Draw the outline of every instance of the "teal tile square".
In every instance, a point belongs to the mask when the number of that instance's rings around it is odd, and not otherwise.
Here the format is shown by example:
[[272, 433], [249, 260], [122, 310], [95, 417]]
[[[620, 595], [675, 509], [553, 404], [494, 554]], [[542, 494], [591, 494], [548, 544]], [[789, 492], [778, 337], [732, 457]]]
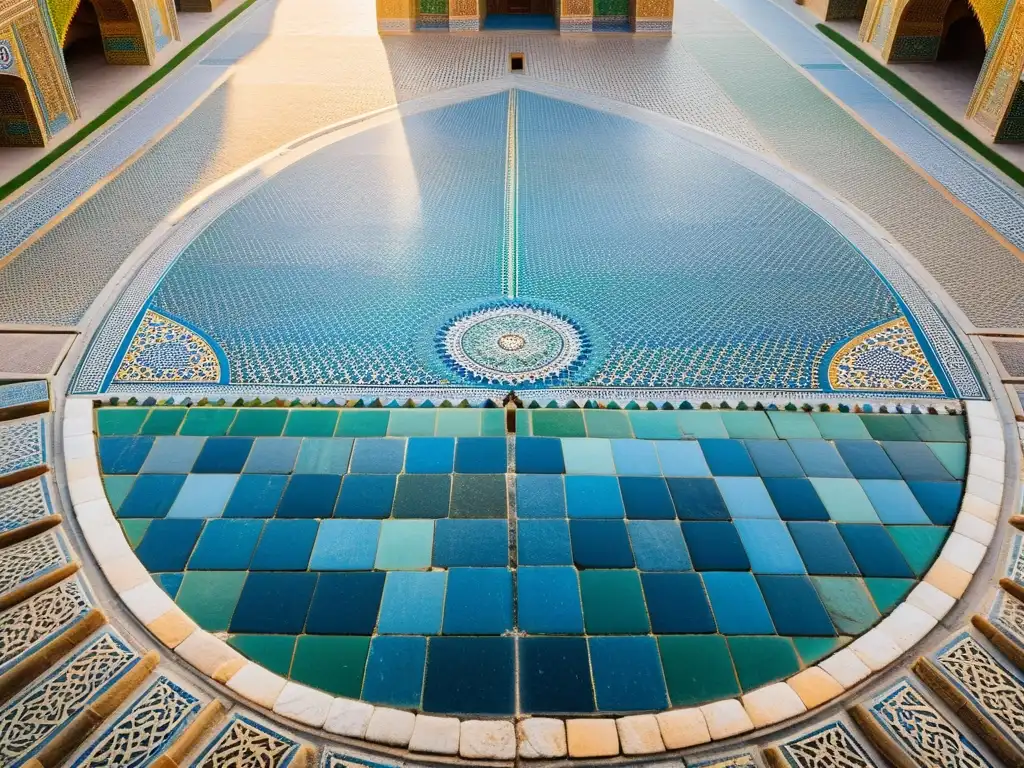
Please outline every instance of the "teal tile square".
[[297, 408], [290, 411], [283, 435], [290, 437], [329, 437], [334, 435], [339, 419], [339, 409], [311, 408]]
[[603, 438], [564, 438], [561, 440], [566, 474], [581, 474], [610, 475], [615, 473], [615, 466], [612, 453], [611, 441]]
[[304, 438], [301, 443], [295, 468], [295, 472], [299, 474], [327, 474], [338, 475], [345, 474], [348, 470], [353, 443], [353, 438], [342, 437], [338, 438]]
[[583, 414], [588, 437], [601, 438], [629, 438], [633, 437], [632, 427], [625, 411], [619, 410], [608, 410], [586, 409]]
[[822, 436], [810, 414], [802, 412], [776, 411], [769, 411], [768, 415], [776, 434], [779, 439], [817, 439]]
[[700, 446], [698, 442], [691, 440], [682, 440], [678, 441], [654, 441], [663, 475], [667, 477], [709, 477], [711, 473]]
[[222, 436], [226, 435], [237, 414], [237, 409], [213, 407], [190, 407], [179, 432], [180, 435], [205, 436]]
[[967, 444], [960, 442], [926, 442], [928, 447], [953, 478], [960, 480], [965, 479], [967, 467]]
[[262, 437], [255, 440], [242, 472], [252, 474], [290, 474], [293, 470], [300, 444], [300, 438], [276, 437]]
[[686, 437], [699, 438], [725, 438], [729, 436], [719, 412], [707, 410], [708, 411], [678, 411], [679, 424], [683, 433]]
[[434, 524], [432, 520], [386, 520], [382, 522], [374, 567], [379, 570], [424, 570], [430, 568], [433, 542]]
[[730, 438], [737, 439], [776, 439], [776, 434], [766, 413], [762, 411], [723, 411], [720, 416]]
[[636, 438], [652, 440], [677, 439], [682, 437], [679, 420], [679, 414], [675, 411], [628, 411], [628, 417]]
[[905, 414], [904, 418], [922, 441], [935, 442], [956, 442], [965, 443], [967, 439], [964, 419], [962, 415]]
[[758, 477], [715, 477], [716, 482], [732, 518], [737, 519], [748, 518], [771, 519], [779, 520], [779, 515], [763, 481]]
[[838, 523], [872, 523], [877, 524], [881, 522], [864, 490], [857, 480], [850, 478], [810, 478], [811, 483], [822, 502], [832, 521]]
[[139, 472], [143, 474], [189, 474], [207, 438], [198, 437], [158, 436]]
[[[484, 409], [481, 414], [481, 436], [506, 436], [505, 409], [495, 408]], [[517, 417], [524, 412], [518, 411]]]
[[119, 407], [104, 407], [96, 410], [96, 423], [97, 431], [100, 436], [129, 436], [138, 434], [143, 424], [150, 412], [149, 408]]
[[232, 436], [254, 437], [273, 436], [278, 436], [282, 434], [289, 410], [282, 408], [241, 408], [228, 433]]
[[379, 634], [403, 634], [434, 635], [440, 633], [447, 575], [443, 570], [421, 573], [395, 571], [387, 574], [382, 597], [377, 629]]
[[216, 474], [194, 474], [187, 477], [167, 515], [168, 518], [217, 518], [221, 516], [240, 476], [233, 474], [224, 475]]
[[144, 435], [172, 435], [176, 434], [186, 416], [187, 410], [182, 407], [151, 408], [148, 417], [143, 425], [140, 433]]
[[[655, 445], [655, 441], [635, 439], [616, 439], [611, 441], [616, 471], [619, 475], [632, 476], [660, 476], [662, 471]], [[670, 441], [659, 441], [665, 443]]]
[[586, 437], [586, 432], [582, 411], [578, 409], [538, 409], [529, 411], [532, 423], [532, 435], [554, 437]]
[[116, 514], [135, 481], [136, 477], [132, 475], [106, 475], [102, 478], [106, 495], [113, 511]]
[[342, 409], [336, 433], [337, 436], [357, 437], [381, 437], [387, 434], [387, 431], [391, 410], [387, 409]]
[[332, 520], [321, 520], [309, 564], [310, 569], [320, 571], [371, 570], [374, 566], [378, 544], [381, 523], [377, 520]]
[[415, 409], [409, 408], [391, 409], [391, 412], [387, 435], [399, 437], [422, 436], [433, 436], [435, 432], [435, 426], [437, 415], [437, 410], [430, 408]]
[[480, 436], [482, 432], [482, 409], [470, 408], [443, 408], [438, 410], [435, 432], [437, 436], [457, 437], [468, 436]]
[[857, 414], [829, 413], [818, 412], [811, 415], [823, 439], [828, 440], [851, 439], [872, 439], [870, 434]]
[[922, 508], [904, 480], [873, 479], [864, 479], [859, 481], [882, 523], [887, 524], [907, 524], [932, 525], [931, 521]]

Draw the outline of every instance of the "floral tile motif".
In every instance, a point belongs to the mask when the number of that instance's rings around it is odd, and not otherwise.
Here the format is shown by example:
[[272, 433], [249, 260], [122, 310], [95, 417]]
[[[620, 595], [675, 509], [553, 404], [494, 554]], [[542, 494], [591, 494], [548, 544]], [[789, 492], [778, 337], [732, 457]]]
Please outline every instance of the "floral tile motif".
[[44, 465], [46, 461], [46, 417], [35, 418], [0, 424], [0, 477], [24, 470]]
[[227, 368], [213, 343], [200, 332], [182, 322], [170, 318], [152, 309], [147, 309], [142, 318], [114, 376], [114, 381], [143, 383], [162, 382], [202, 382], [217, 383], [227, 380]]
[[0, 595], [7, 593], [34, 579], [71, 562], [72, 558], [68, 545], [63, 535], [57, 531], [48, 531], [42, 534], [5, 548], [0, 559]]
[[22, 527], [39, 519], [54, 515], [47, 476], [43, 475], [5, 488], [0, 489], [0, 534]]
[[878, 768], [877, 764], [872, 760], [842, 722], [832, 722], [809, 733], [802, 735], [776, 747], [777, 751], [791, 768]]
[[288, 768], [301, 748], [301, 744], [290, 737], [279, 733], [265, 725], [242, 715], [234, 715], [192, 764], [192, 768]]
[[80, 575], [60, 583], [22, 602], [0, 614], [0, 673], [5, 672], [22, 658], [86, 615], [91, 608], [92, 602]]
[[827, 382], [833, 390], [888, 391], [942, 395], [943, 389], [907, 319], [902, 317], [882, 324], [855, 337], [840, 347], [827, 363]]

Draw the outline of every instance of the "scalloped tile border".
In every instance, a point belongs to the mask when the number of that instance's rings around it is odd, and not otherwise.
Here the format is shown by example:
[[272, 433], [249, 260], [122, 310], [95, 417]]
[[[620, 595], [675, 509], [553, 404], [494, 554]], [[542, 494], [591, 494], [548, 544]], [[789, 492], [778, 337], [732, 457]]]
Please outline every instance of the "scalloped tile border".
[[967, 401], [966, 414], [970, 436], [968, 473], [964, 498], [952, 532], [932, 567], [901, 605], [852, 644], [793, 676], [737, 697], [694, 707], [616, 718], [567, 719], [528, 717], [518, 720], [465, 720], [412, 713], [330, 695], [285, 679], [248, 660], [218, 638], [200, 629], [151, 579], [132, 551], [105, 497], [99, 473], [93, 429], [92, 398], [70, 398], [65, 401], [63, 428], [67, 481], [76, 518], [100, 568], [127, 607], [152, 634], [188, 664], [225, 685], [244, 700], [300, 724], [330, 733], [426, 754], [457, 755], [473, 759], [510, 760], [516, 758], [589, 758], [658, 753], [726, 739], [797, 716], [831, 701], [898, 658], [923, 639], [954, 606], [985, 557], [999, 518], [1005, 481], [997, 469], [1005, 460], [1004, 431], [991, 401]]

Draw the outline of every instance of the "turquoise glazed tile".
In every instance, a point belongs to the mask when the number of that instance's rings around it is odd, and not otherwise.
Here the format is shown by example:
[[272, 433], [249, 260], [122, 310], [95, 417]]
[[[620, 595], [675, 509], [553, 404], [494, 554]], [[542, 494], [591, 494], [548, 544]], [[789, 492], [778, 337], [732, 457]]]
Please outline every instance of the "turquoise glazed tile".
[[320, 524], [309, 563], [311, 569], [319, 571], [347, 570], [368, 570], [374, 568], [381, 523], [376, 520], [324, 520]]
[[491, 566], [507, 566], [509, 558], [509, 541], [508, 524], [506, 520], [483, 519], [447, 519], [436, 522], [432, 563], [437, 567], [474, 566], [482, 567]]
[[725, 638], [719, 635], [692, 636], [658, 636], [657, 641], [672, 705], [677, 707], [694, 705], [739, 695], [740, 690], [731, 656]]
[[669, 572], [660, 573], [646, 572], [641, 574], [645, 598], [654, 635], [715, 633], [716, 627], [701, 577], [697, 573]]
[[517, 524], [517, 555], [520, 566], [571, 565], [573, 561], [570, 544], [568, 522], [563, 519], [522, 519]]
[[288, 479], [285, 475], [241, 475], [223, 513], [224, 518], [241, 517], [272, 517], [276, 511]]
[[833, 521], [837, 523], [879, 523], [880, 521], [868, 497], [857, 480], [849, 478], [811, 478], [811, 483]]
[[421, 573], [401, 572], [387, 573], [382, 599], [378, 628], [379, 634], [438, 634], [441, 630], [443, 606], [447, 573], [437, 571]]
[[481, 414], [481, 436], [502, 437], [506, 437], [505, 410], [498, 408], [484, 409]]
[[650, 631], [648, 614], [638, 573], [633, 570], [583, 570], [579, 575], [586, 633], [590, 635], [601, 635], [624, 634], [629, 635], [644, 634]]
[[220, 517], [235, 487], [239, 476], [234, 474], [228, 475], [207, 474], [209, 475], [188, 475], [167, 515], [170, 518], [211, 518]]
[[[351, 474], [340, 478], [328, 475], [314, 475], [300, 476], [309, 479], [321, 479], [326, 483], [330, 483], [331, 490], [337, 494], [337, 503], [333, 513], [336, 518], [385, 518], [391, 515], [396, 489], [396, 477], [392, 475], [359, 475]], [[301, 516], [326, 517], [332, 516], [330, 510], [325, 503], [317, 513]], [[340, 494], [336, 489], [336, 483], [341, 479]], [[321, 489], [320, 493], [326, 496], [327, 492]], [[424, 511], [421, 507], [418, 511]]]
[[603, 438], [628, 438], [633, 437], [632, 427], [625, 411], [617, 410], [599, 410], [589, 409], [584, 411], [584, 420], [588, 437]]
[[792, 636], [832, 636], [836, 634], [832, 621], [814, 589], [808, 577], [799, 575], [762, 575], [757, 576], [758, 585], [766, 602], [777, 632], [781, 635]]
[[288, 437], [330, 437], [334, 435], [339, 419], [340, 411], [336, 409], [327, 409], [317, 408], [303, 409], [291, 409], [283, 434]]
[[911, 578], [915, 575], [883, 525], [842, 524], [838, 526], [840, 533], [856, 562], [861, 573], [865, 576], [904, 578]]
[[780, 520], [738, 519], [734, 524], [750, 560], [752, 571], [756, 574], [802, 574], [806, 572], [805, 566], [785, 524]]
[[801, 439], [787, 442], [800, 463], [806, 475], [812, 478], [849, 478], [853, 476], [832, 443], [822, 440], [812, 440]]
[[122, 518], [161, 518], [166, 516], [188, 476], [184, 475], [141, 475], [137, 476], [129, 476], [134, 482], [118, 509], [118, 516]]
[[121, 505], [129, 493], [136, 479], [136, 476], [126, 475], [113, 475], [102, 477], [104, 489], [112, 509], [116, 515]]
[[271, 634], [299, 634], [302, 630], [317, 580], [317, 574], [305, 572], [249, 572], [233, 613], [229, 629], [230, 633]]
[[339, 436], [352, 437], [381, 437], [387, 434], [391, 411], [387, 409], [342, 409], [335, 434]]
[[583, 419], [583, 411], [575, 409], [540, 409], [529, 411], [532, 424], [532, 435], [536, 436], [559, 437], [586, 437], [586, 432]]
[[654, 442], [646, 440], [626, 440], [618, 439], [612, 441], [612, 449], [614, 457], [615, 469], [620, 475], [643, 476], [660, 476], [662, 472]]
[[776, 434], [766, 413], [762, 411], [721, 411], [720, 416], [730, 438], [739, 439], [776, 439]]
[[516, 492], [517, 518], [563, 518], [567, 515], [564, 484], [562, 475], [538, 475], [516, 474]]
[[500, 635], [512, 629], [513, 615], [512, 574], [507, 568], [452, 568], [449, 572], [444, 607], [442, 633], [449, 635]]
[[654, 441], [662, 472], [665, 476], [688, 477], [710, 477], [711, 473], [699, 444], [695, 441]]
[[421, 636], [405, 637], [375, 636], [371, 641], [361, 698], [372, 703], [405, 708], [418, 708], [421, 702], [423, 681], [426, 659], [426, 638]]
[[477, 474], [501, 474], [507, 471], [508, 442], [505, 438], [491, 437], [471, 437], [458, 439], [456, 448], [454, 472], [458, 473]]
[[927, 442], [928, 447], [939, 460], [947, 471], [956, 479], [961, 480], [965, 478], [967, 467], [967, 443], [953, 442]]
[[448, 408], [438, 410], [435, 435], [442, 436], [460, 437], [467, 436], [478, 436], [482, 434], [482, 425], [481, 410], [473, 408]]
[[612, 456], [611, 441], [601, 438], [563, 438], [561, 442], [566, 474], [613, 475], [616, 469]]
[[695, 438], [725, 438], [729, 436], [719, 412], [713, 411], [683, 411], [678, 414], [679, 425], [685, 436]]
[[250, 564], [250, 571], [303, 571], [307, 568], [319, 525], [316, 520], [288, 520], [274, 519], [266, 522], [263, 532]]
[[434, 435], [437, 412], [434, 408], [408, 409], [391, 409], [387, 435], [392, 436], [429, 436]]
[[677, 439], [682, 436], [677, 412], [669, 411], [629, 411], [628, 415], [634, 434], [636, 438], [652, 440]]
[[918, 434], [901, 414], [861, 414], [860, 417], [872, 438], [881, 441], [915, 441], [919, 440]]
[[381, 474], [396, 474], [401, 471], [404, 465], [406, 442], [405, 438], [357, 438], [354, 443], [353, 453], [350, 465], [350, 471], [354, 473]]
[[434, 522], [422, 520], [387, 520], [382, 523], [374, 567], [383, 570], [422, 570], [430, 567], [433, 543]]
[[880, 615], [862, 580], [858, 578], [828, 577], [812, 577], [811, 580], [814, 587], [838, 631], [843, 634], [856, 636], [866, 631], [879, 619]]
[[353, 443], [352, 438], [304, 438], [301, 443], [294, 471], [301, 474], [325, 474], [340, 475], [347, 472]]
[[262, 532], [264, 523], [260, 520], [224, 519], [213, 519], [206, 523], [188, 564], [189, 570], [246, 570], [249, 566], [252, 556]]
[[464, 518], [506, 518], [508, 514], [507, 483], [505, 475], [463, 475], [455, 474], [453, 480], [450, 516]]
[[577, 571], [571, 567], [519, 567], [517, 575], [517, 597], [518, 623], [521, 630], [531, 634], [581, 634], [583, 630], [583, 613]]
[[792, 642], [789, 638], [777, 637], [729, 637], [727, 640], [740, 684], [745, 693], [771, 682], [788, 677], [799, 671], [800, 663]]
[[857, 414], [828, 413], [814, 413], [810, 415], [822, 437], [827, 440], [848, 439], [871, 439], [871, 436]]
[[810, 414], [799, 412], [769, 411], [768, 415], [774, 430], [778, 438], [783, 440], [803, 438], [816, 439], [822, 436]]
[[[416, 474], [450, 474], [454, 469], [456, 439], [448, 437], [414, 437], [409, 439], [406, 453], [405, 472]], [[458, 471], [467, 471], [460, 468]]]
[[565, 480], [565, 489], [567, 504], [567, 513], [570, 518], [624, 518], [625, 512], [617, 479], [611, 476], [567, 476]]
[[734, 519], [745, 518], [779, 519], [779, 515], [762, 480], [757, 477], [748, 478], [744, 477], [720, 477], [715, 480], [731, 515]]
[[107, 407], [96, 410], [95, 415], [97, 433], [102, 436], [129, 436], [139, 434], [142, 426], [149, 414], [149, 409], [129, 407]]
[[655, 519], [674, 520], [676, 513], [669, 488], [664, 478], [644, 476], [625, 476], [618, 479], [626, 515], [630, 519]]
[[250, 452], [243, 470], [246, 473], [275, 474], [287, 474], [293, 471], [300, 444], [300, 439], [292, 437], [262, 437], [256, 439]]
[[692, 567], [679, 524], [674, 521], [638, 521], [632, 520], [626, 523], [637, 567], [642, 571], [687, 571]]
[[227, 434], [234, 436], [249, 437], [278, 436], [282, 434], [289, 410], [276, 408], [240, 408]]
[[392, 513], [395, 518], [426, 518], [433, 519], [447, 517], [449, 512], [452, 480], [450, 475], [414, 475], [404, 474], [398, 476]]
[[759, 474], [763, 478], [797, 478], [804, 477], [804, 471], [786, 442], [777, 440], [747, 439], [745, 444]]
[[939, 415], [907, 414], [903, 417], [915, 432], [920, 440], [930, 442], [959, 442], [964, 444], [967, 440], [964, 415]]
[[729, 635], [752, 634], [771, 634], [775, 631], [764, 599], [752, 574], [741, 572], [704, 572], [702, 576], [717, 624], [720, 633]]
[[860, 483], [883, 524], [915, 524], [930, 525], [931, 521], [927, 516], [905, 482], [901, 480], [859, 480]]
[[203, 446], [205, 438], [201, 437], [175, 437], [161, 436], [156, 438], [154, 444], [141, 468], [140, 473], [185, 474], [190, 472]]
[[237, 409], [208, 407], [189, 408], [178, 434], [182, 435], [203, 436], [222, 436], [226, 435], [237, 414]]

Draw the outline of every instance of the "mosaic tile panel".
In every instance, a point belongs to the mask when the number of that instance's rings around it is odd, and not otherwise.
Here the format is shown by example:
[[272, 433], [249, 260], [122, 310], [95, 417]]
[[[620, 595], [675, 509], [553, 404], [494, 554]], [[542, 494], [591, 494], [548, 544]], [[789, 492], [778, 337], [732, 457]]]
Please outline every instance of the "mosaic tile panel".
[[228, 634], [230, 645], [276, 672], [337, 695], [438, 713], [514, 714], [527, 713], [619, 712], [698, 704], [786, 678], [869, 628], [900, 601], [929, 567], [956, 515], [966, 467], [964, 420], [960, 416], [742, 411], [519, 410], [516, 437], [505, 436], [499, 409], [117, 407], [95, 411], [99, 462], [110, 503], [141, 562], [182, 609], [207, 631]]
[[47, 477], [45, 475], [0, 489], [0, 533], [4, 533], [21, 527], [40, 519], [54, 514]]
[[50, 531], [3, 549], [0, 559], [0, 595], [7, 593], [43, 575], [72, 562], [72, 555], [62, 533]]
[[0, 673], [5, 672], [27, 655], [64, 630], [72, 623], [84, 617], [91, 607], [91, 599], [80, 576], [76, 576], [37, 594], [0, 614]]
[[778, 753], [784, 761], [783, 765], [793, 768], [879, 768], [853, 736], [845, 724], [838, 722], [833, 722], [776, 747]]
[[1007, 593], [1000, 591], [987, 618], [1011, 640], [1024, 649], [1024, 605]]
[[42, 402], [48, 402], [49, 398], [48, 383], [44, 380], [8, 384], [0, 386], [0, 409], [10, 408]]
[[47, 417], [0, 423], [0, 477], [13, 474], [25, 470], [43, 466], [46, 462], [46, 429]]
[[143, 768], [169, 747], [199, 711], [202, 705], [197, 697], [166, 677], [161, 676], [146, 690], [111, 724], [82, 753], [72, 764], [72, 768]]
[[242, 715], [234, 715], [213, 740], [191, 764], [192, 768], [285, 768], [292, 763], [301, 745], [292, 738], [279, 733], [265, 725]]
[[885, 736], [916, 765], [925, 768], [940, 766], [944, 768], [991, 768], [991, 764], [974, 745], [971, 740], [932, 705], [905, 677], [896, 684], [862, 705]]
[[15, 697], [0, 710], [0, 761], [11, 768], [21, 766], [58, 734], [70, 721], [115, 682], [137, 662], [138, 657], [112, 630], [105, 630], [49, 674]]

